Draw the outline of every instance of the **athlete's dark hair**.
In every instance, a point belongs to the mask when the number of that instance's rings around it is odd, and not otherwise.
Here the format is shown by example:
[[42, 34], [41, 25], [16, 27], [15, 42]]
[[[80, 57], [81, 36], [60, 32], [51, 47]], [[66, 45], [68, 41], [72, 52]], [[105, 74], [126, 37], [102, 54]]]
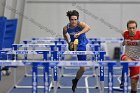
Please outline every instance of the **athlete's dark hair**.
[[79, 14], [78, 11], [74, 10], [70, 11], [69, 12], [68, 10], [67, 15], [70, 20], [71, 16], [77, 16], [77, 18], [79, 18]]
[[127, 27], [128, 29], [128, 25], [134, 23], [136, 24], [136, 28], [137, 26], [137, 22], [134, 20], [129, 20], [127, 23]]

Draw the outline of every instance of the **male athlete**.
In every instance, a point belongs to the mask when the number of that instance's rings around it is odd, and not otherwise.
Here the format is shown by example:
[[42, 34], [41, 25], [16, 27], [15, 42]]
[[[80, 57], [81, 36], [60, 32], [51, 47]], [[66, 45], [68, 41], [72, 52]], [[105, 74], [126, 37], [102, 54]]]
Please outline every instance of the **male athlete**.
[[[134, 61], [139, 61], [140, 59], [140, 31], [137, 30], [137, 22], [133, 20], [129, 20], [127, 23], [127, 27], [128, 31], [125, 31], [123, 34], [124, 40], [123, 44], [125, 45], [125, 53], [121, 56], [121, 60], [126, 61], [131, 61], [129, 62]], [[140, 67], [138, 66], [136, 67], [130, 67], [130, 71], [131, 87], [131, 93], [137, 93], [137, 89], [139, 76], [138, 76], [140, 71]], [[124, 83], [120, 84], [123, 85], [123, 84]]]
[[[71, 10], [73, 11], [68, 11], [67, 14], [70, 23], [68, 23], [65, 27], [64, 25], [63, 32], [63, 36], [66, 41], [67, 42], [69, 46], [69, 50], [72, 51], [76, 50], [74, 48], [74, 43], [73, 43], [75, 39], [78, 39], [78, 42], [77, 51], [86, 51], [86, 46], [88, 42], [87, 37], [86, 39], [86, 34], [84, 34], [90, 30], [90, 28], [86, 23], [82, 22], [79, 21], [79, 13], [75, 10]], [[85, 71], [87, 69], [84, 67], [80, 67], [80, 68], [77, 73], [75, 79], [72, 80], [72, 89], [74, 93], [78, 82], [78, 81], [81, 77]], [[79, 60], [84, 61], [82, 60], [86, 60], [86, 55], [77, 55], [78, 59]], [[69, 41], [69, 37], [70, 35], [70, 39]]]

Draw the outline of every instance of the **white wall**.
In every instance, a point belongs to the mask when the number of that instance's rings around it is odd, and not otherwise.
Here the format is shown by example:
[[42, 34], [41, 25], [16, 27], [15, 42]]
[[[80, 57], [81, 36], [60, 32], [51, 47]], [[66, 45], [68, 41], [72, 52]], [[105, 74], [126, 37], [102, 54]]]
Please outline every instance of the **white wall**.
[[4, 16], [5, 2], [6, 4], [5, 0], [0, 0], [0, 16]]
[[16, 7], [17, 13], [15, 14], [15, 18], [19, 19], [18, 20], [18, 24], [17, 28], [16, 39], [15, 43], [19, 43], [20, 42], [21, 32], [22, 25], [24, 12], [25, 0], [17, 0], [17, 4]]
[[[122, 4], [120, 2], [116, 3], [113, 3], [113, 1], [113, 0], [107, 0], [112, 2], [107, 3], [103, 2], [103, 3], [95, 1], [93, 2], [90, 0], [87, 2], [83, 1], [85, 0], [81, 0], [81, 2], [80, 3], [70, 2], [70, 0], [66, 2], [60, 2], [57, 0], [57, 2], [56, 4], [54, 0], [49, 2], [45, 1], [37, 0], [27, 0], [26, 3], [24, 14], [25, 18], [23, 20], [22, 30], [21, 37], [21, 41], [26, 39], [30, 39], [33, 37], [53, 37], [58, 35], [62, 36], [62, 27], [68, 23], [68, 18], [66, 17], [66, 13], [68, 10], [72, 10], [75, 9], [79, 11], [80, 15], [80, 21], [84, 21], [85, 22], [91, 26], [91, 30], [88, 34], [87, 32], [87, 37], [108, 37], [106, 38], [113, 37], [121, 37], [121, 35], [118, 31], [122, 32], [122, 30], [126, 29], [126, 23], [129, 19], [133, 19], [137, 20], [140, 25], [139, 16], [140, 14], [138, 10], [140, 7], [139, 2], [137, 3], [132, 2], [132, 4], [125, 1], [131, 1], [129, 0], [123, 0], [126, 2]], [[115, 0], [114, 1], [115, 2], [116, 2]]]
[[16, 9], [17, 0], [6, 0], [5, 8], [4, 15], [6, 17], [9, 19], [11, 19], [15, 18], [15, 13], [14, 9]]
[[[20, 41], [31, 39], [33, 37], [54, 37], [59, 36], [57, 37], [62, 37], [62, 30], [63, 26], [67, 24], [69, 22], [67, 16], [66, 18], [66, 13], [68, 10], [72, 10], [74, 9], [80, 12], [80, 21], [84, 21], [85, 22], [89, 25], [91, 26], [91, 31], [87, 33], [87, 37], [98, 37], [102, 38], [103, 37], [107, 38], [116, 37], [122, 37], [121, 34], [126, 28], [126, 24], [128, 20], [133, 19], [137, 21], [139, 25], [140, 23], [139, 18], [140, 14], [138, 9], [140, 9], [140, 1], [136, 0], [87, 0], [77, 0], [76, 2], [71, 0], [64, 1], [56, 0], [26, 0], [22, 27]], [[119, 46], [121, 44], [108, 44], [108, 52], [111, 57], [113, 57], [113, 51], [115, 46]]]
[[[54, 37], [56, 36], [61, 37], [62, 35], [62, 27], [68, 23], [68, 19], [66, 16], [66, 11], [75, 9], [79, 11], [80, 15], [80, 21], [84, 21], [85, 22], [89, 25], [91, 26], [91, 31], [87, 33], [87, 37], [104, 37], [108, 38], [115, 37], [121, 37], [121, 35], [122, 31], [126, 29], [126, 22], [131, 19], [137, 20], [138, 24], [140, 24], [139, 18], [140, 14], [138, 9], [140, 8], [140, 1], [138, 0], [87, 0], [73, 0], [75, 1], [69, 0], [61, 0], [63, 1], [57, 0], [1, 0], [0, 2], [5, 2], [5, 3], [7, 7], [4, 8], [4, 7], [0, 5], [0, 15], [5, 16], [9, 18], [18, 18], [18, 25], [16, 37], [16, 43], [22, 42], [23, 40], [27, 40], [32, 38], [33, 37]], [[112, 45], [109, 45], [109, 54], [112, 55], [113, 53], [113, 49]], [[114, 46], [119, 46], [115, 44]], [[16, 11], [15, 13], [13, 12]]]

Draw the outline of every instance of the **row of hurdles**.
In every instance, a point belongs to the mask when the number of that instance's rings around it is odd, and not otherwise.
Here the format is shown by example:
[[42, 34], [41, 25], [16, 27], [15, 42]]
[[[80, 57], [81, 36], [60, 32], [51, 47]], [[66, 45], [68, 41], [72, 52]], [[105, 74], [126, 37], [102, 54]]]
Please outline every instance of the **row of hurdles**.
[[[116, 42], [118, 41], [120, 43], [122, 39], [117, 40], [117, 39], [100, 40], [96, 39], [90, 39], [91, 43], [88, 45], [90, 46], [92, 51], [66, 51], [67, 45], [63, 39], [49, 39], [51, 40], [45, 39], [35, 39], [28, 41], [24, 41], [24, 44], [13, 44], [13, 49], [11, 50], [1, 50], [0, 54], [6, 54], [7, 56], [7, 60], [0, 60], [0, 65], [3, 66], [21, 66], [32, 65], [32, 93], [37, 93], [38, 85], [37, 80], [38, 82], [37, 71], [37, 67], [41, 65], [43, 66], [44, 72], [44, 93], [49, 93], [50, 90], [49, 89], [50, 83], [49, 85], [50, 80], [49, 73], [50, 66], [53, 70], [53, 74], [54, 88], [54, 93], [57, 93], [57, 89], [59, 80], [58, 71], [58, 67], [72, 66], [77, 67], [81, 66], [94, 67], [98, 67], [100, 70], [100, 78], [98, 82], [99, 82], [99, 89], [101, 93], [104, 93], [104, 66], [107, 66], [108, 68], [108, 91], [109, 93], [113, 93], [113, 66], [116, 65], [121, 64], [125, 70], [124, 73], [125, 76], [123, 93], [128, 93], [128, 67], [131, 66], [137, 66], [140, 64], [137, 62], [126, 62], [122, 61], [118, 62], [118, 61], [105, 60], [106, 51], [100, 50], [101, 44], [101, 43], [106, 41], [111, 42]], [[65, 60], [64, 55], [92, 55], [92, 59], [89, 61], [81, 61]], [[40, 54], [44, 56], [43, 57], [42, 60], [28, 60], [28, 55], [31, 55], [29, 54], [36, 55]], [[36, 50], [36, 47], [46, 47], [50, 49], [48, 50]], [[18, 55], [24, 55], [24, 59], [22, 60], [18, 59]], [[28, 48], [32, 46], [33, 50], [29, 50]], [[23, 50], [19, 50], [20, 47], [23, 47]], [[12, 60], [8, 58], [14, 57], [14, 59]], [[37, 44], [37, 42], [41, 42], [41, 44]], [[51, 45], [50, 42], [53, 42]]]

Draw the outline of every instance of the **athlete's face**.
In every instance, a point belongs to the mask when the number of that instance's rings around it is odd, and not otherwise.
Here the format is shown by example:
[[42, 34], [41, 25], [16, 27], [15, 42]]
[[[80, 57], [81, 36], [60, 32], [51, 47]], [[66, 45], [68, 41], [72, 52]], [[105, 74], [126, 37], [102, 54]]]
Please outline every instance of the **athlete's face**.
[[136, 33], [137, 28], [135, 23], [131, 23], [127, 25], [129, 26], [127, 28], [130, 33], [131, 36], [135, 35]]
[[77, 16], [71, 16], [70, 21], [71, 26], [75, 27], [75, 25], [76, 27], [78, 23], [78, 19]]

